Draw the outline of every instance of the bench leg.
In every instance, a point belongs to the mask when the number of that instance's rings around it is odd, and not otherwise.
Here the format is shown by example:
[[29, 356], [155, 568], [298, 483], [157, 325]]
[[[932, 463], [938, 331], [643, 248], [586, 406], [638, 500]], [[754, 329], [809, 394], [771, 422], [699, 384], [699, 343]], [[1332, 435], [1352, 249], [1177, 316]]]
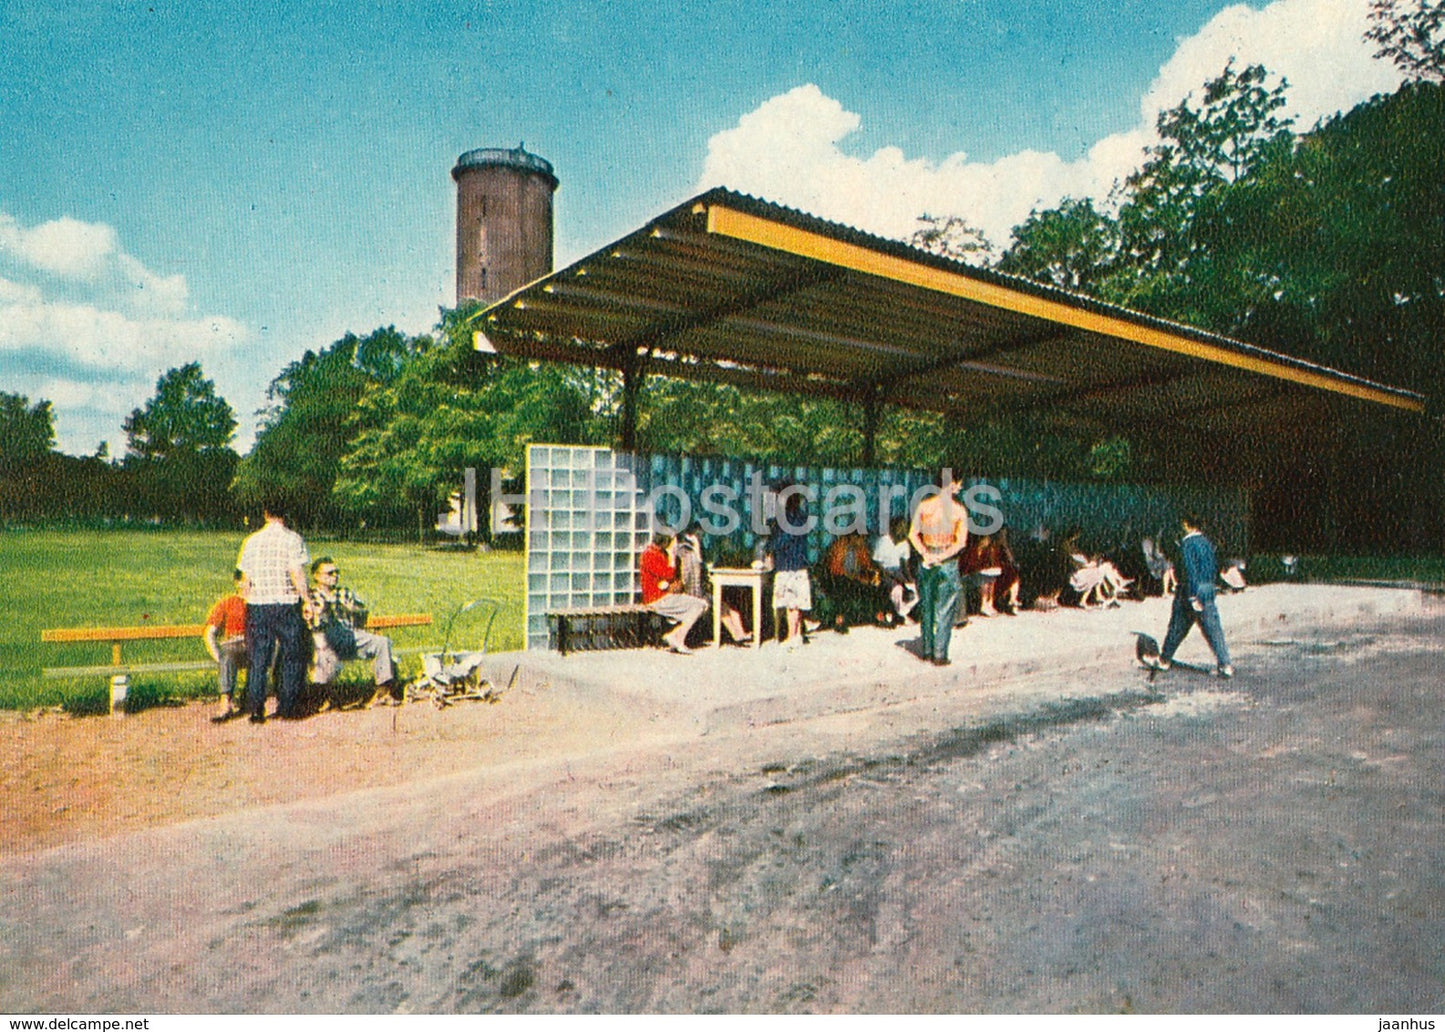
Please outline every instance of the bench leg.
[[109, 687], [109, 714], [113, 716], [126, 711], [129, 685], [128, 674], [118, 674], [111, 677]]

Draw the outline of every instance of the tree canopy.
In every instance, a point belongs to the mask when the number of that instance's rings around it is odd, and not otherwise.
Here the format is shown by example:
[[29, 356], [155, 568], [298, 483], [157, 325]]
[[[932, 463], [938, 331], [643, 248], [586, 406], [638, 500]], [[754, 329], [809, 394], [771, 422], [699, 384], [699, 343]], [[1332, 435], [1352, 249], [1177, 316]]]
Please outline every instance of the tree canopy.
[[157, 381], [155, 393], [142, 408], [133, 410], [123, 424], [130, 454], [145, 459], [165, 459], [184, 452], [205, 453], [225, 449], [233, 438], [237, 425], [231, 405], [216, 394], [214, 382], [205, 378], [198, 361], [167, 371]]
[[320, 352], [308, 350], [301, 358], [287, 365], [268, 387], [269, 406], [263, 413], [255, 444], [237, 468], [235, 490], [242, 505], [254, 509], [269, 492], [287, 499], [295, 519], [307, 525], [337, 520], [342, 512], [333, 493], [342, 457], [351, 449], [358, 430], [355, 411], [371, 390], [395, 381], [424, 345], [423, 339], [410, 338], [388, 325], [361, 338], [350, 332]]
[[1371, 26], [1364, 36], [1377, 45], [1376, 57], [1390, 59], [1411, 80], [1424, 80], [1438, 83], [1445, 82], [1445, 3], [1440, 0], [1372, 0], [1370, 7]]
[[155, 394], [123, 422], [128, 439], [128, 453], [123, 464], [128, 474], [125, 485], [134, 514], [164, 518], [206, 521], [226, 519], [231, 510], [229, 490], [238, 458], [230, 447], [237, 425], [231, 406], [216, 393], [214, 382], [204, 376], [200, 363], [192, 362], [168, 371], [158, 379]]
[[55, 441], [54, 420], [51, 401], [41, 400], [32, 405], [28, 397], [0, 391], [0, 470], [9, 471], [33, 464], [52, 450]]
[[417, 338], [409, 358], [392, 380], [373, 382], [361, 396], [349, 425], [352, 435], [341, 458], [333, 493], [338, 506], [353, 520], [398, 520], [420, 513], [424, 521], [441, 511], [465, 468], [522, 470], [527, 444], [540, 441], [600, 443], [610, 437], [610, 423], [598, 412], [600, 399], [587, 388], [589, 373], [556, 366], [535, 367], [507, 357], [480, 357], [473, 349], [464, 311], [445, 312], [434, 337]]

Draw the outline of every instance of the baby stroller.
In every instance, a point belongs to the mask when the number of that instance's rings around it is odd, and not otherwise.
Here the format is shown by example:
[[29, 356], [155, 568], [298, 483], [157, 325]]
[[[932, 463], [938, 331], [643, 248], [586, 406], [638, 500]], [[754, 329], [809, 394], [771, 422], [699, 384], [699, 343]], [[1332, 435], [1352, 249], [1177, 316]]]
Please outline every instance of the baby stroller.
[[1176, 571], [1172, 562], [1157, 546], [1154, 539], [1146, 537], [1141, 541], [1141, 548], [1149, 575], [1160, 586], [1161, 594], [1167, 596], [1173, 594], [1177, 583]]
[[[489, 680], [481, 676], [479, 668], [487, 653], [492, 626], [501, 607], [500, 600], [479, 597], [457, 608], [448, 620], [444, 634], [444, 646], [440, 652], [422, 654], [423, 674], [406, 686], [404, 697], [407, 701], [432, 701], [441, 709], [461, 700], [496, 702], [500, 695]], [[476, 650], [456, 650], [451, 647], [451, 633], [459, 616], [480, 607], [486, 615], [480, 648]]]

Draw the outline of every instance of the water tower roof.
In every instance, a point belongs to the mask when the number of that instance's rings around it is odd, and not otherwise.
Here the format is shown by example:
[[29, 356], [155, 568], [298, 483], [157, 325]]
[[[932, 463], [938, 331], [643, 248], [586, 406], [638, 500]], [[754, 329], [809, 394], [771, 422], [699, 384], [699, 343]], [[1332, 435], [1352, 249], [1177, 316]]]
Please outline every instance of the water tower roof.
[[486, 148], [471, 150], [460, 155], [452, 172], [453, 178], [459, 178], [463, 171], [493, 167], [505, 167], [538, 174], [549, 180], [552, 188], [556, 188], [558, 181], [552, 166], [547, 160], [526, 151], [520, 145], [516, 148]]

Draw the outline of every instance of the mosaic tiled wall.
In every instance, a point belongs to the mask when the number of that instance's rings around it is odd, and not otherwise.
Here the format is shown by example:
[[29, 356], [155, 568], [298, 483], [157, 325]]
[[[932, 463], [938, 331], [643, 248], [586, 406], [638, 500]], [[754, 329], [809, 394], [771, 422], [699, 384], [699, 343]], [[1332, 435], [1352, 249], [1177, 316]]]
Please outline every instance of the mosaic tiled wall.
[[[654, 503], [661, 522], [676, 526], [684, 514], [701, 520], [706, 531], [703, 548], [710, 562], [745, 566], [753, 557], [759, 534], [776, 501], [771, 490], [785, 484], [811, 485], [815, 498], [809, 510], [820, 519], [808, 539], [811, 558], [820, 556], [836, 530], [821, 518], [830, 500], [845, 508], [844, 518], [860, 513], [870, 535], [879, 533], [888, 516], [907, 516], [911, 497], [931, 483], [931, 474], [917, 470], [792, 467], [714, 457], [631, 455], [593, 447], [534, 445], [529, 449], [527, 476], [527, 647], [549, 648], [548, 611], [637, 600], [637, 560], [650, 535]], [[1000, 510], [1016, 542], [1043, 527], [1057, 536], [1072, 526], [1082, 528], [1085, 547], [1103, 553], [1136, 548], [1143, 537], [1173, 540], [1179, 515], [1190, 508], [1204, 516], [1223, 556], [1247, 553], [1249, 500], [1245, 491], [1210, 491], [1037, 481], [1013, 478], [970, 479], [968, 487], [989, 486], [998, 492], [991, 504]]]

